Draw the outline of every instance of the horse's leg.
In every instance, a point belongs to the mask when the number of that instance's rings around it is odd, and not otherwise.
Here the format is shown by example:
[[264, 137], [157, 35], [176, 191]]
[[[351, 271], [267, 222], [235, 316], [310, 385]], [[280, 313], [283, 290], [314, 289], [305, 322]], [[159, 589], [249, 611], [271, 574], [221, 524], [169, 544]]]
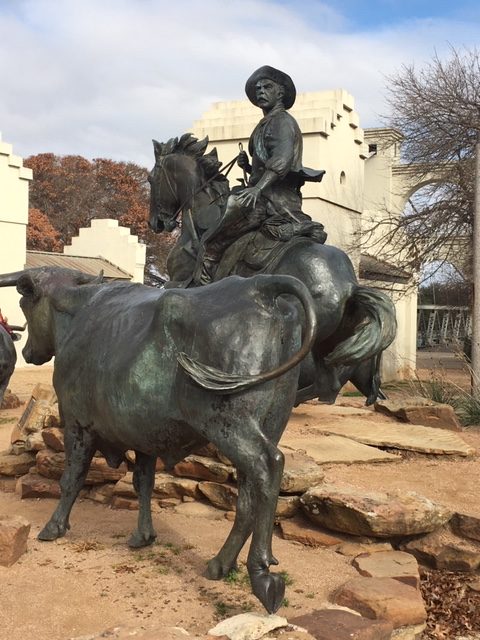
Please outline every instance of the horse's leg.
[[132, 548], [138, 548], [150, 545], [154, 542], [156, 535], [153, 526], [151, 514], [151, 497], [154, 485], [156, 461], [156, 457], [147, 455], [135, 450], [135, 464], [133, 474], [133, 484], [139, 498], [139, 511], [137, 528], [133, 533], [128, 542], [128, 546]]
[[48, 541], [53, 540], [64, 535], [69, 526], [69, 516], [74, 503], [84, 483], [96, 446], [95, 438], [90, 430], [85, 429], [76, 423], [67, 422], [65, 426], [65, 435], [64, 439], [65, 449], [65, 469], [60, 481], [61, 491], [61, 497], [56, 509], [49, 521], [38, 535], [39, 540]]

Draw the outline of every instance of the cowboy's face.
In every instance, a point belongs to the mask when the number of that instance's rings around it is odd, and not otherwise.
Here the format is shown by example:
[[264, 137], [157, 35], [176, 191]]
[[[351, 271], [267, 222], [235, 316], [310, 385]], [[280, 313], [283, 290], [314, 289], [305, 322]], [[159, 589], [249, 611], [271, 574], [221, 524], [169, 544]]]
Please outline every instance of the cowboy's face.
[[284, 87], [281, 85], [269, 79], [264, 78], [258, 81], [255, 86], [256, 101], [258, 106], [266, 112], [270, 111], [273, 107], [282, 102], [284, 91]]

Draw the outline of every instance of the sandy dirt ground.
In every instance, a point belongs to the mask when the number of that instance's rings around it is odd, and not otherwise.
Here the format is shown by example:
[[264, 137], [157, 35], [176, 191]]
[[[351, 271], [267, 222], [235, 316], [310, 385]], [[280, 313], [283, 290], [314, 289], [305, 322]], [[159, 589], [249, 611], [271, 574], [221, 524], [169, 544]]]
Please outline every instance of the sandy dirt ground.
[[[221, 618], [248, 610], [263, 613], [262, 607], [242, 583], [212, 582], [203, 577], [206, 562], [219, 550], [231, 526], [222, 512], [215, 512], [215, 517], [190, 517], [165, 509], [153, 515], [158, 538], [154, 546], [138, 551], [129, 551], [125, 541], [133, 529], [137, 515], [135, 511], [113, 510], [86, 499], [77, 501], [72, 514], [71, 529], [64, 538], [52, 543], [43, 543], [36, 540], [36, 535], [48, 519], [56, 504], [54, 500], [20, 500], [15, 493], [0, 492], [0, 515], [22, 515], [32, 523], [28, 551], [12, 568], [0, 568], [0, 638], [12, 640], [63, 640], [120, 625], [140, 627], [181, 626], [193, 634], [205, 634]], [[414, 490], [455, 510], [480, 516], [478, 501], [479, 458], [468, 459], [419, 455], [414, 454], [399, 462], [379, 464], [333, 465], [325, 467], [326, 481], [370, 489], [397, 489]], [[282, 539], [276, 532], [274, 542], [274, 553], [280, 561], [279, 570], [287, 572], [291, 582], [287, 588], [285, 605], [278, 613], [289, 618], [318, 609], [335, 589], [351, 577], [358, 575], [350, 563], [351, 559], [327, 549], [312, 549]], [[52, 368], [21, 369], [14, 374], [10, 387], [22, 400], [28, 400], [36, 382], [51, 382]], [[12, 427], [23, 410], [21, 409], [0, 412], [0, 451], [7, 447]], [[480, 433], [472, 429], [462, 434], [465, 439], [480, 451]], [[295, 431], [304, 423], [300, 406], [287, 428]], [[363, 406], [359, 398], [341, 398], [340, 402], [355, 406]], [[245, 563], [245, 549], [240, 560]], [[372, 412], [373, 422], [379, 417]]]

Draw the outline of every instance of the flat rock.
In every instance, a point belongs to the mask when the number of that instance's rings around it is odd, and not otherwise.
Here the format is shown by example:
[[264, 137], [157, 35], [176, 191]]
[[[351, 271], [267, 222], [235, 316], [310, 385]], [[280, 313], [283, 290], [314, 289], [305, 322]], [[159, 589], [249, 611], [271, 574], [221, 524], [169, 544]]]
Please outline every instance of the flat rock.
[[175, 476], [185, 477], [214, 482], [223, 483], [228, 481], [234, 469], [210, 457], [206, 457], [197, 455], [190, 455], [175, 466], [173, 472]]
[[44, 477], [36, 473], [29, 473], [17, 479], [16, 492], [20, 497], [21, 499], [30, 498], [60, 498], [61, 491], [59, 482], [54, 479]]
[[93, 486], [88, 493], [86, 497], [94, 501], [105, 505], [110, 503], [113, 497], [114, 487], [116, 485], [108, 484], [98, 486]]
[[112, 508], [115, 509], [138, 510], [139, 506], [138, 499], [127, 498], [120, 496], [113, 496], [110, 503]]
[[394, 626], [388, 621], [373, 620], [364, 618], [361, 616], [337, 609], [327, 609], [325, 610], [317, 610], [305, 615], [294, 618], [290, 620], [291, 623], [306, 629], [318, 640], [390, 640]]
[[387, 577], [396, 579], [408, 585], [418, 589], [420, 586], [420, 578], [418, 564], [415, 558], [411, 554], [400, 551], [382, 551], [375, 553], [363, 553], [353, 559], [352, 564], [362, 576], [369, 577]]
[[[116, 469], [110, 468], [104, 458], [93, 457], [85, 482], [85, 485], [103, 484], [107, 482], [116, 482], [126, 474], [127, 468], [124, 462]], [[64, 452], [56, 452], [46, 449], [38, 452], [36, 459], [36, 468], [39, 474], [48, 478], [59, 479], [63, 472], [65, 465], [65, 456]]]
[[281, 447], [285, 460], [284, 470], [280, 490], [280, 492], [289, 494], [296, 493], [302, 493], [312, 486], [319, 484], [324, 479], [324, 472], [314, 459], [301, 451], [296, 451], [285, 447]]
[[394, 462], [401, 460], [400, 456], [376, 449], [375, 447], [367, 446], [347, 437], [331, 434], [319, 434], [321, 433], [310, 436], [291, 436], [287, 434], [282, 438], [281, 445], [290, 449], [304, 452], [318, 464], [345, 463], [349, 464], [354, 463]]
[[438, 403], [420, 396], [414, 396], [395, 400], [378, 400], [374, 405], [375, 410], [383, 414], [397, 419], [404, 422], [431, 427], [456, 431], [463, 431], [453, 408], [447, 404]]
[[253, 613], [243, 613], [224, 620], [208, 631], [213, 637], [226, 636], [231, 640], [257, 640], [261, 638], [271, 631], [287, 626], [288, 622], [285, 618], [275, 615], [261, 615]]
[[413, 492], [384, 493], [380, 492], [368, 492], [350, 487], [325, 484], [310, 489], [300, 499], [303, 511], [311, 521], [332, 530], [355, 535], [364, 535], [382, 538], [411, 535], [430, 532], [445, 524], [451, 517], [451, 512], [444, 507], [437, 505], [428, 499]]
[[11, 476], [20, 476], [26, 474], [31, 467], [35, 465], [35, 455], [28, 452], [21, 453], [20, 455], [13, 455], [6, 451], [0, 452], [0, 475]]
[[323, 422], [318, 427], [319, 432], [326, 432], [349, 438], [363, 444], [383, 447], [387, 447], [424, 453], [466, 456], [471, 456], [475, 455], [475, 449], [464, 441], [459, 434], [447, 430], [410, 424], [403, 424], [391, 422], [372, 422], [346, 419], [338, 422]]
[[227, 511], [235, 511], [238, 494], [237, 488], [231, 485], [221, 484], [206, 481], [199, 483], [198, 487], [201, 493], [217, 508]]
[[313, 401], [308, 401], [293, 409], [290, 419], [305, 426], [309, 426], [318, 422], [326, 418], [340, 418], [358, 416], [369, 418], [372, 414], [372, 409], [364, 406], [352, 406], [339, 397], [333, 406], [322, 403]]
[[175, 512], [189, 517], [198, 518], [205, 518], [211, 520], [224, 520], [224, 513], [218, 509], [209, 504], [193, 501], [195, 502], [183, 502], [175, 506]]
[[391, 622], [394, 628], [410, 625], [424, 624], [427, 616], [424, 603], [418, 590], [392, 578], [368, 578], [360, 577], [349, 580], [335, 593], [334, 602], [346, 606], [355, 610], [365, 617], [373, 619], [385, 620]]
[[46, 446], [55, 451], [64, 451], [64, 430], [57, 427], [49, 427], [43, 429], [41, 433], [43, 439]]
[[461, 538], [456, 535], [447, 527], [442, 527], [431, 533], [418, 539], [412, 540], [402, 546], [402, 549], [414, 555], [420, 563], [430, 566], [437, 569], [443, 569], [449, 571], [455, 571], [472, 572], [480, 569], [480, 543], [474, 541]]
[[0, 516], [0, 565], [8, 567], [14, 564], [27, 549], [27, 542], [31, 524], [24, 518], [20, 516]]
[[176, 498], [180, 499], [185, 496], [191, 497], [197, 499], [201, 498], [202, 494], [199, 490], [199, 485], [198, 481], [192, 479], [175, 477], [165, 472], [155, 473], [155, 482], [153, 492], [154, 497], [162, 499], [171, 498]]
[[480, 542], [480, 519], [476, 517], [464, 514], [455, 513], [450, 522], [450, 525], [452, 529], [458, 536], [468, 538]]
[[278, 519], [288, 519], [293, 517], [300, 512], [301, 507], [300, 502], [300, 496], [294, 495], [286, 496], [279, 496], [277, 502], [275, 513], [275, 517]]
[[331, 547], [343, 543], [344, 539], [337, 537], [332, 533], [328, 533], [311, 526], [308, 522], [302, 518], [295, 518], [281, 521], [279, 526], [282, 533], [282, 537], [287, 540], [292, 540], [311, 547]]
[[394, 549], [389, 542], [377, 542], [367, 543], [351, 541], [345, 541], [336, 547], [335, 551], [342, 555], [355, 557], [356, 556], [363, 553], [368, 553], [370, 554], [382, 551], [390, 551]]

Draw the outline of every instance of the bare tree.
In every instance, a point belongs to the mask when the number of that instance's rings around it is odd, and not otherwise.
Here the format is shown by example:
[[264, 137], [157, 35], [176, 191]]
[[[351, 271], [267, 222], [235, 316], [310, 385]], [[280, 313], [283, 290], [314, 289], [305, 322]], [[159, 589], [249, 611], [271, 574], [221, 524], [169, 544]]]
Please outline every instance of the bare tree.
[[413, 65], [403, 66], [398, 73], [387, 78], [387, 99], [391, 112], [384, 122], [404, 136], [402, 147], [402, 160], [411, 171], [417, 184], [431, 180], [433, 168], [436, 180], [423, 189], [421, 198], [412, 199], [402, 216], [397, 212], [385, 211], [363, 229], [363, 245], [406, 269], [419, 270], [424, 262], [437, 258], [439, 251], [448, 260], [458, 257], [459, 247], [471, 244], [474, 208], [475, 168], [475, 148], [480, 131], [480, 55], [477, 49], [451, 50], [448, 59], [443, 60], [436, 54], [428, 64], [418, 69]]

